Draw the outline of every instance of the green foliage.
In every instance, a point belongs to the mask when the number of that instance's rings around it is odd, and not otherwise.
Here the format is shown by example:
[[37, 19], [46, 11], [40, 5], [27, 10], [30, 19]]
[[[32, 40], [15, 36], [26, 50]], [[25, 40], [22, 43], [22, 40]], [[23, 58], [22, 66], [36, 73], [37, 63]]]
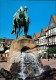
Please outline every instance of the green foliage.
[[56, 47], [51, 47], [53, 48], [48, 48], [46, 52], [50, 53], [48, 54], [56, 53]]
[[56, 53], [56, 46], [54, 49], [54, 53]]

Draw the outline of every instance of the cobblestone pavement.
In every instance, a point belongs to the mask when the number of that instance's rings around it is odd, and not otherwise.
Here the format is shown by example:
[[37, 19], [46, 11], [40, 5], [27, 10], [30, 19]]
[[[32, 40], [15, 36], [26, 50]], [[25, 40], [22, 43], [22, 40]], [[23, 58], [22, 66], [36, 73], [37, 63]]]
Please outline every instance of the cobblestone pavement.
[[56, 59], [49, 59], [49, 62], [48, 59], [41, 59], [41, 61], [43, 65], [43, 66], [48, 65], [50, 65], [51, 68], [56, 68]]
[[[48, 59], [41, 59], [41, 61], [43, 65], [43, 66], [48, 65], [52, 66], [50, 67], [52, 68], [56, 68], [56, 59], [49, 59], [49, 62]], [[2, 65], [5, 70], [8, 64], [7, 63], [7, 62], [0, 62], [0, 68], [2, 68]]]

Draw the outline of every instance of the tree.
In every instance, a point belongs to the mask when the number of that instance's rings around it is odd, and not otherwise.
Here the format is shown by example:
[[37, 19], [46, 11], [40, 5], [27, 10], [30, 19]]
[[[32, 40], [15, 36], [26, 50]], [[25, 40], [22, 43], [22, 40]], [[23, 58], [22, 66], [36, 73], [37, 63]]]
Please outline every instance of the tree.
[[54, 53], [56, 53], [56, 46], [54, 49]]
[[56, 47], [51, 47], [53, 48], [48, 48], [46, 52], [50, 53], [48, 54], [56, 53]]

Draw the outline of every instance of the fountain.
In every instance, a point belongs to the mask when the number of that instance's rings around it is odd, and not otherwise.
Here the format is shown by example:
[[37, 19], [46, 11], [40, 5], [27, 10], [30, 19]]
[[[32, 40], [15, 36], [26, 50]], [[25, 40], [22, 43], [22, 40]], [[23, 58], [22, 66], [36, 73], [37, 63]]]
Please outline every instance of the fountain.
[[25, 38], [21, 38], [23, 39], [17, 39], [12, 42], [10, 50], [8, 60], [8, 64], [10, 65], [7, 66], [7, 70], [11, 72], [16, 72], [18, 74], [17, 78], [24, 80], [25, 80], [30, 77], [35, 77], [40, 75], [43, 71], [43, 69], [41, 67], [41, 63], [39, 63], [38, 56], [38, 54], [35, 41], [31, 40], [33, 39]]
[[[51, 69], [50, 66], [42, 66], [41, 63], [38, 58], [38, 54], [35, 41], [31, 40], [33, 39], [25, 38], [21, 38], [23, 39], [19, 39], [13, 40], [13, 41], [11, 45], [9, 54], [7, 64], [7, 68], [6, 69], [2, 68], [0, 71], [0, 77], [4, 77], [6, 79], [4, 80], [9, 80], [7, 79], [12, 80], [47, 80], [45, 79], [49, 80], [50, 77], [50, 79], [51, 80], [52, 79], [53, 80], [54, 80], [54, 79], [55, 75], [54, 76], [54, 77], [52, 76], [54, 73], [55, 71], [56, 73], [56, 69]], [[53, 77], [53, 79], [52, 78]]]
[[21, 55], [21, 72], [19, 74], [22, 79], [25, 80], [26, 78], [31, 76], [32, 77], [38, 76], [43, 72], [43, 68], [42, 70], [41, 65], [36, 57], [33, 53], [28, 53], [22, 52]]

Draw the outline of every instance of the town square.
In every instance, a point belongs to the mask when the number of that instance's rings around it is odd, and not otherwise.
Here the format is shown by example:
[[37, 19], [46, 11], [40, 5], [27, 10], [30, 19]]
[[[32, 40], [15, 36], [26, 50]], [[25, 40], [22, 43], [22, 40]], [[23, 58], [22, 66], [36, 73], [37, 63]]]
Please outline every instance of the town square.
[[37, 1], [23, 1], [11, 0], [13, 1], [7, 0], [1, 0], [1, 14], [1, 18], [0, 23], [1, 21], [0, 36], [0, 80], [56, 80], [56, 10], [55, 12], [56, 6], [56, 1]]

